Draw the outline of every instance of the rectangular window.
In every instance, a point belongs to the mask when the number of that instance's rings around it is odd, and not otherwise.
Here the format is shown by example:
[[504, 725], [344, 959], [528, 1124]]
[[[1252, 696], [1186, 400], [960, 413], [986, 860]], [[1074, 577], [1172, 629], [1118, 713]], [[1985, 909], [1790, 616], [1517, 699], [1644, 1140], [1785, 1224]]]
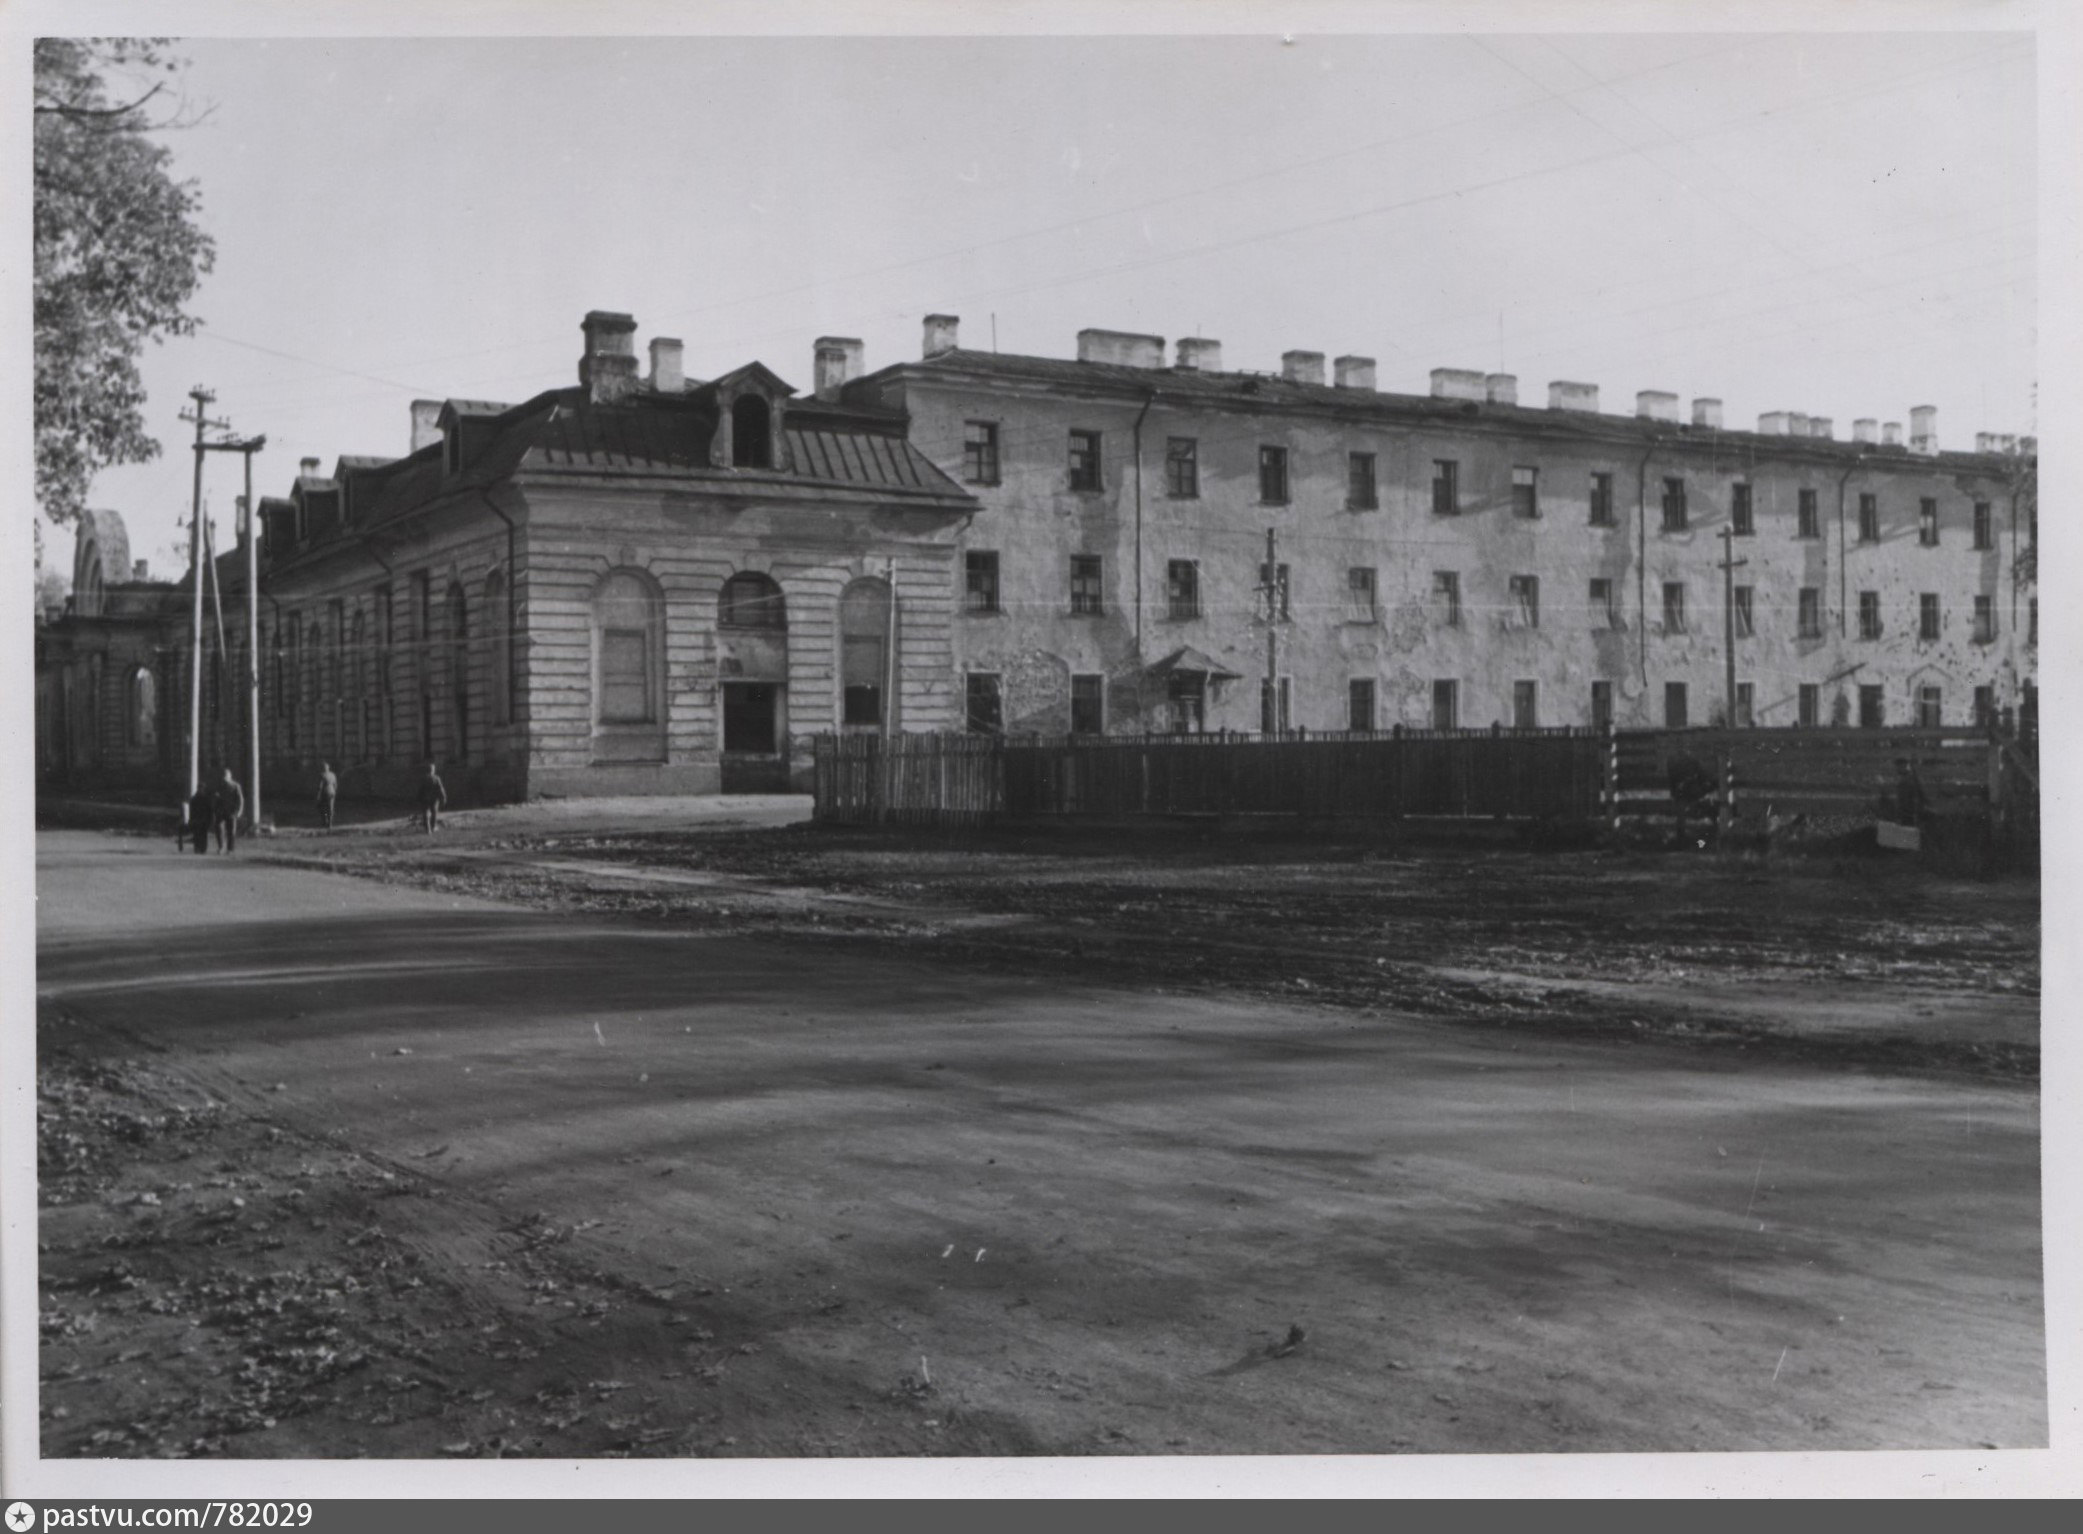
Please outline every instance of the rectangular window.
[[1003, 720], [1000, 677], [994, 673], [971, 672], [966, 674], [965, 701], [965, 728], [973, 733], [1002, 734]]
[[1088, 430], [1074, 430], [1069, 433], [1069, 461], [1068, 486], [1073, 492], [1099, 492], [1103, 487], [1102, 440], [1100, 432]]
[[966, 482], [993, 486], [1000, 481], [999, 454], [999, 427], [996, 422], [972, 420], [965, 423], [964, 469]]
[[1598, 731], [1611, 728], [1613, 720], [1612, 707], [1612, 683], [1606, 680], [1596, 680], [1591, 683], [1591, 726]]
[[1858, 501], [1858, 540], [1862, 543], [1877, 543], [1880, 539], [1880, 524], [1877, 493], [1861, 492]]
[[1432, 484], [1432, 509], [1436, 515], [1455, 515], [1459, 508], [1458, 475], [1458, 462], [1454, 460], [1435, 460]]
[[1880, 598], [1878, 591], [1861, 591], [1858, 600], [1858, 637], [1862, 640], [1878, 640], [1882, 633]]
[[1538, 469], [1530, 466], [1515, 466], [1512, 472], [1512, 503], [1515, 516], [1530, 519], [1539, 516], [1538, 489]]
[[343, 693], [343, 661], [346, 637], [345, 605], [343, 599], [332, 599], [329, 603], [330, 653], [328, 671], [328, 692], [336, 698]]
[[1926, 729], [1936, 729], [1942, 726], [1942, 690], [1936, 686], [1926, 685], [1919, 689], [1917, 703], [1917, 726]]
[[1288, 482], [1288, 453], [1286, 447], [1262, 445], [1259, 450], [1259, 499], [1264, 504], [1285, 504], [1289, 501]]
[[1666, 582], [1663, 586], [1663, 629], [1666, 634], [1682, 634], [1687, 631], [1686, 618], [1686, 592], [1683, 582]]
[[1988, 684], [1974, 687], [1973, 698], [1974, 722], [1977, 727], [1986, 729], [1996, 722], [1995, 688]]
[[1458, 681], [1441, 679], [1433, 682], [1432, 725], [1435, 730], [1450, 731], [1458, 728]]
[[1740, 638], [1754, 637], [1754, 587], [1748, 585], [1733, 587], [1734, 610], [1733, 621], [1735, 634]]
[[1458, 627], [1461, 622], [1460, 589], [1457, 571], [1436, 571], [1433, 578], [1433, 589], [1435, 610], [1440, 622], [1445, 626]]
[[1000, 611], [999, 554], [994, 551], [970, 551], [965, 554], [965, 610], [972, 613], [995, 613]]
[[1348, 458], [1348, 508], [1355, 510], [1374, 510], [1379, 506], [1377, 485], [1376, 454], [1369, 452], [1352, 452]]
[[1995, 622], [1992, 597], [1978, 594], [1974, 599], [1974, 640], [1978, 643], [1991, 643], [1995, 637]]
[[1280, 621], [1287, 621], [1291, 617], [1290, 604], [1290, 566], [1283, 562], [1270, 569], [1262, 562], [1259, 568], [1259, 589], [1260, 611], [1262, 615], [1268, 614]]
[[1524, 679], [1513, 682], [1513, 728], [1532, 729], [1538, 727], [1537, 703], [1537, 684], [1535, 680]]
[[1940, 639], [1941, 612], [1939, 596], [1935, 593], [1922, 593], [1919, 597], [1919, 640], [1925, 642], [1931, 642]]
[[1858, 723], [1861, 728], [1880, 728], [1885, 724], [1884, 689], [1880, 684], [1863, 684], [1858, 687]]
[[1620, 627], [1619, 614], [1613, 581], [1609, 578], [1597, 577], [1589, 580], [1588, 602], [1591, 624], [1594, 629], [1612, 630]]
[[1973, 509], [1973, 548], [1978, 551], [1986, 551], [1994, 548], [1992, 515], [1990, 503], [1985, 501], [1977, 501]]
[[1070, 731], [1077, 735], [1099, 735], [1104, 733], [1104, 676], [1099, 674], [1074, 674], [1071, 679], [1070, 708]]
[[1820, 533], [1817, 492], [1811, 488], [1802, 488], [1797, 493], [1797, 537], [1804, 539], [1818, 538]]
[[1539, 627], [1539, 578], [1532, 575], [1514, 575], [1509, 578], [1509, 591], [1518, 624], [1522, 627], [1530, 629]]
[[[412, 641], [423, 646], [433, 642], [430, 574], [426, 570], [412, 573], [413, 611], [416, 626]], [[426, 685], [425, 666], [422, 670], [422, 688]]]
[[1754, 513], [1751, 484], [1739, 482], [1731, 486], [1731, 521], [1733, 533], [1740, 536], [1755, 534]]
[[1812, 728], [1820, 724], [1819, 700], [1819, 684], [1801, 683], [1797, 691], [1797, 721], [1801, 727]]
[[1746, 681], [1736, 683], [1735, 698], [1735, 726], [1739, 728], [1750, 728], [1754, 726], [1755, 703], [1754, 684]]
[[1353, 678], [1348, 683], [1348, 729], [1355, 732], [1372, 732], [1375, 728], [1376, 682], [1371, 678]]
[[1925, 497], [1920, 500], [1919, 523], [1919, 546], [1935, 547], [1939, 545], [1939, 509], [1937, 498]]
[[1070, 612], [1075, 615], [1099, 615], [1102, 611], [1102, 560], [1100, 556], [1088, 555], [1073, 555], [1070, 560]]
[[1667, 532], [1685, 530], [1690, 526], [1685, 482], [1682, 477], [1666, 477], [1663, 481], [1662, 514], [1662, 529]]
[[1819, 639], [1822, 634], [1821, 593], [1819, 588], [1805, 587], [1799, 589], [1797, 601], [1797, 637], [1801, 639]]
[[1372, 567], [1350, 567], [1348, 571], [1347, 601], [1349, 621], [1374, 622], [1376, 617], [1376, 570]]
[[1200, 617], [1198, 566], [1193, 560], [1170, 560], [1167, 565], [1167, 603], [1168, 617], [1173, 620], [1188, 620]]
[[601, 723], [646, 723], [651, 721], [651, 691], [648, 673], [648, 635], [641, 629], [603, 629], [601, 636]]
[[1197, 499], [1199, 494], [1197, 452], [1197, 439], [1174, 437], [1168, 439], [1166, 454], [1166, 494], [1172, 499]]
[[1688, 705], [1687, 684], [1683, 682], [1667, 682], [1665, 689], [1665, 728], [1680, 729], [1688, 727]]
[[1613, 476], [1610, 472], [1595, 472], [1590, 475], [1589, 498], [1589, 523], [1594, 526], [1609, 527], [1614, 525]]

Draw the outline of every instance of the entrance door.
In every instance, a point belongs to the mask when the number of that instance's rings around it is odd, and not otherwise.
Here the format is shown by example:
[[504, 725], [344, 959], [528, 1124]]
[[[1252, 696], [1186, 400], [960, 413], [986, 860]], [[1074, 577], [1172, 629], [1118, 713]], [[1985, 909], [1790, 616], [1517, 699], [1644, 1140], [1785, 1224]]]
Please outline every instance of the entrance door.
[[723, 684], [723, 730], [722, 791], [726, 793], [786, 792], [787, 766], [780, 736], [779, 686], [769, 683], [736, 682]]

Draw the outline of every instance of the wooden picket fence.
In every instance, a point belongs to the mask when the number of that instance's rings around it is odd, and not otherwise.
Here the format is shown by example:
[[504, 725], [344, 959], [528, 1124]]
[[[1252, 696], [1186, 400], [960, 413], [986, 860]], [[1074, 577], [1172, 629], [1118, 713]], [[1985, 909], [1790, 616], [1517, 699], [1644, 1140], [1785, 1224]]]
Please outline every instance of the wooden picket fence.
[[836, 824], [882, 824], [975, 825], [1004, 813], [1000, 740], [975, 734], [902, 734], [886, 740], [877, 734], [820, 735], [813, 742], [814, 820]]

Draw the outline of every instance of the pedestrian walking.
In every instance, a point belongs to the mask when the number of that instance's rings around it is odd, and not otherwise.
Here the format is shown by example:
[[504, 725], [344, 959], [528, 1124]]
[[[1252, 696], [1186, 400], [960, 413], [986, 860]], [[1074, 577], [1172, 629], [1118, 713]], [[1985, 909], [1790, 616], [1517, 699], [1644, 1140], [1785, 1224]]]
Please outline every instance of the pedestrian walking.
[[237, 824], [244, 811], [243, 793], [230, 768], [226, 767], [210, 793], [211, 819], [220, 851], [229, 854], [236, 852]]
[[325, 830], [333, 829], [338, 788], [337, 776], [327, 763], [321, 762], [316, 802]]
[[445, 788], [439, 776], [435, 762], [428, 760], [425, 774], [418, 784], [420, 812], [423, 829], [430, 834], [439, 826], [439, 812], [446, 804]]
[[214, 818], [214, 799], [211, 785], [200, 784], [186, 802], [186, 820], [176, 844], [190, 843], [197, 854], [206, 854], [209, 848], [211, 830]]

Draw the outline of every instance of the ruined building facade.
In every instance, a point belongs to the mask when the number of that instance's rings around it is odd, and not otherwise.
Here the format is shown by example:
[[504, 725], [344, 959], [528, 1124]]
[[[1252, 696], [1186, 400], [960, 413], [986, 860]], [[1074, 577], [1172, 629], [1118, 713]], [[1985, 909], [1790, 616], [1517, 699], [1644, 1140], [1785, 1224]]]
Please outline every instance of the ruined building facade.
[[[1912, 432], [1864, 419], [1841, 441], [1827, 422], [1784, 411], [1732, 430], [1717, 401], [1644, 391], [1629, 414], [1602, 413], [1595, 386], [1560, 381], [1522, 405], [1513, 377], [1440, 369], [1425, 396], [1379, 391], [1371, 359], [1289, 351], [1276, 374], [1225, 370], [1217, 342], [1086, 330], [1073, 361], [964, 350], [952, 317], [928, 317], [921, 357], [867, 372], [858, 340], [820, 339], [807, 394], [756, 362], [706, 382], [684, 376], [678, 341], [655, 339], [644, 371], [628, 315], [586, 316], [578, 383], [521, 402], [415, 402], [403, 455], [313, 461], [259, 511], [261, 746], [269, 780], [294, 793], [328, 760], [350, 794], [402, 794], [430, 758], [460, 798], [805, 787], [811, 736], [837, 731], [981, 729], [1036, 733], [1711, 724], [1728, 713], [1724, 663], [1734, 627], [1738, 725], [1965, 723], [2035, 703], [2034, 443], [1981, 437], [1972, 453], [1941, 449], [1932, 411], [1912, 411]], [[83, 528], [72, 613], [38, 628], [39, 769], [46, 780], [174, 785], [186, 767], [189, 586], [143, 581], [106, 513]], [[203, 762], [244, 764], [244, 560], [228, 549], [217, 562], [229, 653], [206, 673]]]
[[[1940, 450], [1934, 410], [1912, 411], [1912, 432], [1862, 419], [1839, 441], [1830, 422], [1784, 411], [1732, 430], [1717, 401], [1644, 391], [1629, 415], [1603, 414], [1595, 385], [1556, 381], [1544, 401], [1520, 403], [1512, 376], [1439, 369], [1424, 397], [1378, 391], [1371, 358], [1288, 352], [1277, 375], [1224, 371], [1218, 342], [1086, 330], [1074, 361], [964, 350], [951, 316], [927, 320], [922, 357], [848, 382], [841, 396], [905, 414], [913, 443], [982, 502], [962, 531], [955, 643], [968, 717], [978, 726], [1042, 732], [1276, 728], [1703, 725], [1727, 712], [1725, 615], [1733, 608], [1739, 725], [1964, 723], [2033, 698], [2036, 598], [2017, 557], [2032, 539], [2034, 443], [1982, 437], [1973, 453]], [[1276, 683], [1265, 687], [1270, 599]]]

